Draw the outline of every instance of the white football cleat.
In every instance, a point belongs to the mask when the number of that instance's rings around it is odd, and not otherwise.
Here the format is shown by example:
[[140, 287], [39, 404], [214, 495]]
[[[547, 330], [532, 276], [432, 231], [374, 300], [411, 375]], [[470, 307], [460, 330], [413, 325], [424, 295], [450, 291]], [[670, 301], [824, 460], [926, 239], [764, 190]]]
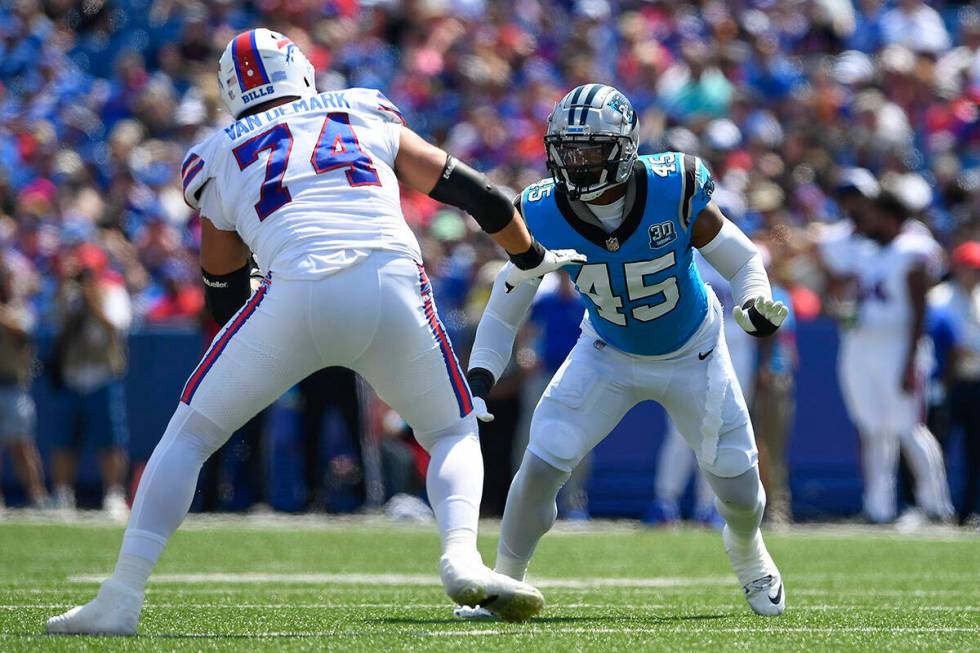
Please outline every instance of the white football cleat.
[[769, 575], [750, 582], [743, 587], [746, 599], [752, 609], [756, 614], [764, 616], [778, 616], [782, 614], [785, 608], [785, 592], [781, 578], [778, 573], [774, 576]]
[[754, 550], [747, 553], [739, 551], [727, 524], [722, 531], [724, 545], [739, 581], [742, 585], [747, 602], [756, 614], [764, 616], [777, 616], [782, 614], [785, 608], [785, 592], [780, 573], [761, 540], [761, 534]]
[[143, 600], [142, 594], [133, 592], [117, 585], [108, 579], [101, 587], [95, 599], [84, 605], [73, 608], [60, 615], [49, 618], [46, 625], [47, 634], [72, 635], [76, 634], [129, 636], [135, 635], [139, 621]]
[[487, 587], [490, 571], [477, 556], [463, 560], [458, 557], [452, 559], [445, 555], [440, 560], [440, 577], [445, 590], [449, 597], [458, 605], [475, 606], [487, 598]]
[[536, 588], [525, 582], [516, 580], [491, 570], [490, 581], [487, 587], [488, 598], [478, 604], [506, 621], [526, 621], [540, 612], [544, 605], [544, 597]]
[[464, 620], [481, 621], [498, 621], [500, 617], [488, 609], [482, 607], [458, 606], [453, 611], [454, 617]]
[[544, 599], [539, 591], [527, 583], [515, 580], [491, 570], [476, 559], [464, 564], [444, 556], [440, 559], [440, 576], [447, 594], [457, 605], [472, 607], [484, 607], [506, 621], [525, 621], [537, 614], [543, 608]]
[[124, 490], [120, 487], [116, 486], [108, 490], [105, 495], [103, 501], [103, 511], [112, 521], [123, 524], [127, 522], [130, 514], [130, 510], [126, 500]]

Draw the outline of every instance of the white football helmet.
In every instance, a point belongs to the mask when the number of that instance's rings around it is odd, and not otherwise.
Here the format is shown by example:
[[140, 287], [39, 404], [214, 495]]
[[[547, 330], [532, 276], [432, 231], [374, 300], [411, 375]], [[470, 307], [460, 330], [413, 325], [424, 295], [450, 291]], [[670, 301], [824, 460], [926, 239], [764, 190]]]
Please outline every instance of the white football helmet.
[[290, 39], [279, 33], [263, 28], [259, 28], [238, 34], [226, 47], [219, 61], [218, 81], [222, 100], [231, 115], [237, 119], [250, 107], [278, 98], [291, 96], [304, 97], [316, 94], [314, 68], [304, 54]]
[[547, 152], [547, 165], [557, 184], [561, 185], [572, 199], [589, 201], [598, 197], [611, 187], [626, 182], [632, 174], [633, 164], [637, 157], [639, 130], [637, 115], [628, 99], [616, 89], [607, 85], [595, 83], [582, 85], [572, 90], [561, 99], [550, 115], [544, 140]]

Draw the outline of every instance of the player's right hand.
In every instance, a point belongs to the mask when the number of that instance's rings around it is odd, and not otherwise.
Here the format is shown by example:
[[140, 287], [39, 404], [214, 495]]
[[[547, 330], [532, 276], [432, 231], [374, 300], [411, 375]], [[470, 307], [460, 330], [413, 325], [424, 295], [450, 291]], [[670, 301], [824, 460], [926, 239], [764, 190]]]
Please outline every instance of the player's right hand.
[[473, 411], [477, 419], [482, 422], [488, 423], [493, 421], [496, 417], [491, 413], [490, 413], [483, 398], [474, 395], [473, 400]]
[[507, 292], [509, 292], [522, 283], [542, 277], [550, 272], [558, 270], [566, 265], [573, 264], [581, 264], [587, 262], [587, 257], [573, 249], [560, 249], [556, 250], [546, 250], [543, 258], [537, 266], [527, 269], [521, 269], [513, 265], [505, 280]]
[[735, 306], [733, 310], [733, 316], [737, 324], [745, 331], [754, 337], [766, 337], [772, 335], [788, 316], [789, 309], [786, 305], [779, 301], [764, 298], [760, 296], [748, 301], [742, 306]]

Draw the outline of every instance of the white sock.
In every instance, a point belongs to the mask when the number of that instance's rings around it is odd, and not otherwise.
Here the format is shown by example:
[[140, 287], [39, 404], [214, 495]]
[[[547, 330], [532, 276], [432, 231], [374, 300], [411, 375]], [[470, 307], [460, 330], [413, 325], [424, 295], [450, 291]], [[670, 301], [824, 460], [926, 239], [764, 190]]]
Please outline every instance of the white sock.
[[755, 580], [759, 577], [760, 567], [767, 573], [775, 572], [775, 567], [767, 551], [759, 528], [765, 509], [765, 493], [756, 466], [734, 478], [719, 477], [702, 470], [706, 479], [716, 494], [715, 507], [727, 523], [723, 531], [723, 540], [737, 576], [742, 584]]
[[570, 477], [570, 473], [557, 469], [528, 451], [512, 483], [508, 495], [503, 518], [495, 568], [497, 572], [518, 580], [524, 580], [529, 562], [540, 539], [552, 526], [557, 516], [556, 498], [560, 489]]
[[117, 561], [114, 571], [110, 579], [117, 587], [121, 587], [134, 593], [142, 595], [147, 581], [154, 567], [154, 563], [138, 556], [122, 554]]
[[105, 497], [119, 497], [125, 500], [125, 488], [120, 484], [115, 484], [106, 488]]
[[462, 434], [441, 436], [427, 447], [431, 457], [428, 467], [426, 483], [429, 501], [432, 506], [440, 533], [443, 555], [459, 558], [479, 558], [477, 547], [477, 537], [480, 501], [482, 497], [483, 477], [482, 454], [474, 420], [464, 420], [465, 430]]
[[941, 448], [932, 433], [923, 425], [918, 425], [910, 432], [900, 436], [901, 449], [905, 453], [916, 482], [916, 501], [931, 517], [945, 517], [952, 514], [949, 497], [949, 491]]
[[[121, 577], [135, 590], [141, 591], [149, 572], [158, 560], [167, 541], [182, 522], [190, 506], [195, 491], [200, 470], [204, 462], [229, 437], [210, 421], [184, 404], [180, 404], [163, 437], [154, 450], [141, 478], [122, 545], [117, 570], [123, 565]], [[149, 568], [131, 559], [143, 560]]]

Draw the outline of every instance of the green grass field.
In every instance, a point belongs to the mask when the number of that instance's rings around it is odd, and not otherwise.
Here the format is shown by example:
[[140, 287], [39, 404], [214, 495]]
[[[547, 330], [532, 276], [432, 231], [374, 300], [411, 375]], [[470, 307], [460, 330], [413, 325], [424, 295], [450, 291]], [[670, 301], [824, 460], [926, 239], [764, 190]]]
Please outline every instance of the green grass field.
[[[697, 530], [646, 531], [623, 524], [594, 524], [583, 530], [557, 530], [543, 540], [529, 578], [545, 593], [547, 605], [541, 617], [524, 624], [455, 621], [436, 575], [438, 540], [433, 528], [393, 525], [378, 521], [335, 522], [310, 519], [191, 521], [173, 538], [149, 587], [138, 639], [49, 637], [42, 634], [45, 618], [93, 597], [99, 579], [110, 571], [121, 539], [121, 527], [97, 523], [54, 524], [9, 517], [0, 522], [0, 651], [95, 650], [319, 650], [366, 651], [435, 650], [469, 651], [824, 650], [980, 650], [980, 537], [949, 531], [909, 537], [845, 527], [800, 530], [766, 537], [787, 583], [787, 614], [777, 619], [752, 616], [730, 571], [717, 533]], [[492, 560], [496, 526], [488, 523], [480, 543], [486, 560]]]

